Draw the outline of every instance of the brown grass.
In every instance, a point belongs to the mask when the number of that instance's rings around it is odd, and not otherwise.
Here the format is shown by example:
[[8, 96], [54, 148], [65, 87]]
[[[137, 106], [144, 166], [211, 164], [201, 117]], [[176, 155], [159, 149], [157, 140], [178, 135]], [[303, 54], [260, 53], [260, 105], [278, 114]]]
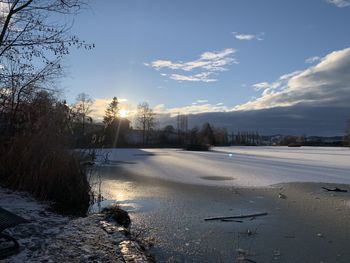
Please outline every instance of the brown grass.
[[40, 200], [52, 201], [55, 208], [65, 213], [76, 214], [85, 214], [90, 204], [91, 190], [86, 175], [85, 169], [80, 163], [78, 158], [74, 152], [65, 147], [60, 138], [56, 138], [47, 133], [33, 135], [23, 135], [14, 137], [10, 142], [0, 146], [0, 183], [5, 186], [16, 190], [27, 191]]

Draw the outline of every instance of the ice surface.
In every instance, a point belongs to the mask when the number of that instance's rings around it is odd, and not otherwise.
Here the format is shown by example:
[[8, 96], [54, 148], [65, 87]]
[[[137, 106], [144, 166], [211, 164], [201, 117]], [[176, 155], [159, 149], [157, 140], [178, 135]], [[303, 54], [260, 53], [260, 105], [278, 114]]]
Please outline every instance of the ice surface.
[[[317, 182], [350, 184], [350, 148], [302, 147], [294, 148], [284, 147], [215, 147], [211, 152], [192, 152], [175, 149], [104, 149], [110, 152], [109, 157], [111, 162], [133, 173], [145, 176], [155, 177], [178, 182], [208, 185], [250, 187], [263, 187], [279, 183], [294, 182]], [[231, 180], [215, 180], [215, 177], [222, 178], [234, 178]], [[213, 178], [214, 180], [208, 180], [204, 178]]]

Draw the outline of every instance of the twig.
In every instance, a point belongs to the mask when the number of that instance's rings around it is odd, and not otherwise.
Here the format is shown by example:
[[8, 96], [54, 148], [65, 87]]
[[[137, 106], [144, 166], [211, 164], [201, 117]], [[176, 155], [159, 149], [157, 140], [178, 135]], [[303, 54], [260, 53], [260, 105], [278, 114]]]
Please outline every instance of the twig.
[[263, 212], [263, 213], [250, 214], [244, 215], [229, 216], [223, 217], [219, 217], [207, 218], [203, 219], [206, 221], [221, 220], [233, 219], [246, 218], [251, 218], [261, 216], [265, 216], [269, 214], [267, 212]]

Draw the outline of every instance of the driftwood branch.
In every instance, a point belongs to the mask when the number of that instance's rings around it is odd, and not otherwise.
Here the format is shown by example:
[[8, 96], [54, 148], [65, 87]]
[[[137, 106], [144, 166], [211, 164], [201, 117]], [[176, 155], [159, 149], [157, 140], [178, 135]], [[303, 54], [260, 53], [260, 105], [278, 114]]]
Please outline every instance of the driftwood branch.
[[223, 217], [219, 217], [207, 218], [203, 219], [206, 221], [223, 220], [235, 219], [250, 218], [261, 216], [265, 216], [269, 214], [266, 212], [264, 212], [262, 213], [249, 214], [243, 215], [229, 216]]
[[228, 219], [221, 219], [222, 222], [233, 222], [242, 223], [244, 222], [240, 220]]

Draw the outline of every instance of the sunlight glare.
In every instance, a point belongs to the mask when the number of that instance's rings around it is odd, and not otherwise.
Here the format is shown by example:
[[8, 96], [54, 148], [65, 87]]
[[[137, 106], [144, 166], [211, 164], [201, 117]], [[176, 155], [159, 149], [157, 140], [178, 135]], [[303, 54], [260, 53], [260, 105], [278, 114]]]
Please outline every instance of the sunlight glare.
[[122, 108], [120, 111], [120, 117], [122, 118], [126, 118], [128, 114], [128, 111], [126, 109]]

